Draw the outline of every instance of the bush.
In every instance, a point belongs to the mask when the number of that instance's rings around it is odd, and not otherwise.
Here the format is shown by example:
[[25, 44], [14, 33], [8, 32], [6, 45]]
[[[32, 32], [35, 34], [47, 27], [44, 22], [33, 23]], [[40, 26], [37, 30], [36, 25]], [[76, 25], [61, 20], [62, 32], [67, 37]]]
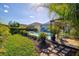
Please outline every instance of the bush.
[[18, 35], [9, 36], [8, 41], [7, 41], [5, 46], [6, 50], [6, 51], [5, 55], [10, 56], [33, 56], [37, 55], [36, 51], [35, 50], [35, 46], [33, 42], [29, 39], [20, 35], [16, 34]]
[[72, 28], [70, 31], [70, 34], [71, 38], [79, 38], [79, 31], [75, 30], [77, 29]]
[[12, 35], [15, 34], [19, 33], [19, 30], [16, 28], [10, 28], [10, 31], [9, 31]]
[[20, 30], [19, 33], [20, 34], [24, 36], [27, 36], [28, 34], [29, 33], [25, 30]]
[[5, 36], [6, 36], [10, 35], [9, 30], [9, 28], [7, 26], [3, 25], [0, 24], [0, 35]]
[[47, 34], [46, 34], [43, 32], [39, 34], [39, 39], [47, 39]]
[[40, 49], [44, 49], [48, 47], [46, 40], [47, 39], [47, 35], [46, 34], [42, 32], [41, 34], [40, 32], [39, 38], [38, 42], [39, 40], [39, 47]]

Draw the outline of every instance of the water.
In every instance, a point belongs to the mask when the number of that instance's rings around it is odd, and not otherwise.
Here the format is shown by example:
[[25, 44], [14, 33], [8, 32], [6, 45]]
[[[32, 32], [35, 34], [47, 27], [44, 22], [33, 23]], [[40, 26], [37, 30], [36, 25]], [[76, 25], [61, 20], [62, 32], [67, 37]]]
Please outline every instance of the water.
[[29, 31], [29, 34], [32, 35], [39, 37], [37, 36], [39, 36], [39, 32], [35, 32]]
[[[31, 31], [27, 32], [31, 35], [33, 35], [39, 37], [40, 32], [36, 32]], [[50, 32], [46, 32], [47, 35], [47, 39], [50, 40], [51, 40], [51, 33]]]

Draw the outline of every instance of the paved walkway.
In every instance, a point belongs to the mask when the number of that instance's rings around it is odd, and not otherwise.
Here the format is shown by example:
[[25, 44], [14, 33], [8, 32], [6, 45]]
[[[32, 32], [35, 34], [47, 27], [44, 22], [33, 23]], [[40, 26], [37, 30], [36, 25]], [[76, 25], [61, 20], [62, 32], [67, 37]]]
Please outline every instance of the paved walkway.
[[76, 50], [70, 47], [68, 47], [60, 45], [55, 44], [51, 44], [50, 47], [49, 47], [46, 49], [42, 49], [41, 53], [40, 51], [40, 56], [74, 56], [76, 52]]
[[[77, 51], [76, 49], [68, 46], [55, 43], [52, 43], [49, 41], [46, 42], [50, 43], [50, 45], [47, 49], [43, 49], [40, 51], [38, 47], [37, 51], [38, 50], [41, 52], [38, 52], [40, 56], [75, 56], [75, 55]], [[36, 46], [39, 44], [37, 40], [33, 40], [33, 42], [35, 43], [35, 47]]]

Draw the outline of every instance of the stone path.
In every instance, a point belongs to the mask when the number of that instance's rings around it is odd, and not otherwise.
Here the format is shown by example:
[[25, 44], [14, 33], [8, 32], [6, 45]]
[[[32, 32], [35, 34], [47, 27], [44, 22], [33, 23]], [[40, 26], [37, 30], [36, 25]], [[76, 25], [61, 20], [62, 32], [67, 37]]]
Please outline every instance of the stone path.
[[50, 47], [46, 48], [48, 49], [43, 49], [41, 53], [40, 52], [40, 56], [59, 56], [56, 54], [57, 52], [52, 45], [51, 47]]
[[54, 44], [52, 45], [46, 49], [42, 49], [41, 53], [40, 51], [40, 56], [74, 56], [76, 52], [74, 49], [67, 47], [59, 45]]
[[[52, 43], [48, 41], [46, 42], [50, 43], [50, 47], [49, 47], [46, 49], [42, 49], [41, 52], [38, 52], [40, 56], [75, 56], [75, 55], [77, 51], [76, 49], [68, 46], [55, 43]], [[33, 40], [33, 41], [37, 47], [38, 44], [38, 41], [37, 40]], [[41, 51], [39, 49], [39, 48], [37, 50]], [[78, 49], [78, 51], [79, 51], [79, 50]]]

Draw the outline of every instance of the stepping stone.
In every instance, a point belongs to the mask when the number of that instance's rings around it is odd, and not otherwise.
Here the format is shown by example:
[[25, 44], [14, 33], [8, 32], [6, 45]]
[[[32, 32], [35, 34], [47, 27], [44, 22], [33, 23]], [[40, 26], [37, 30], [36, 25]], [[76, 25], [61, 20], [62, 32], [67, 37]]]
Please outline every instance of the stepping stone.
[[53, 50], [54, 46], [53, 45], [50, 46]]
[[61, 52], [65, 54], [69, 53], [67, 52], [69, 51], [62, 50]]
[[52, 52], [57, 53], [58, 51], [54, 49], [53, 48]]
[[61, 49], [65, 48], [63, 46], [59, 46], [60, 50]]
[[48, 56], [48, 55], [42, 52], [41, 54], [40, 52], [40, 56]]
[[50, 47], [47, 49], [50, 51], [53, 49]]
[[58, 51], [60, 51], [62, 49], [58, 48], [54, 48]]
[[64, 56], [66, 55], [61, 52], [57, 54], [60, 56]]
[[43, 49], [42, 52], [47, 53], [50, 51], [46, 49]]

